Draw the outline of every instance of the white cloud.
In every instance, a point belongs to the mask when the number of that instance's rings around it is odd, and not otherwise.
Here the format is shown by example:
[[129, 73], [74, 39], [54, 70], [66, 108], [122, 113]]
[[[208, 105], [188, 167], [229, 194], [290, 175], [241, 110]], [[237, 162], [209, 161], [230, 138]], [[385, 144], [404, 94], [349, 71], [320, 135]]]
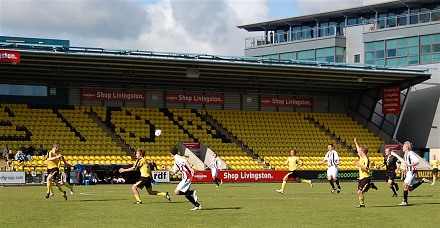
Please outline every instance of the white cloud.
[[269, 10], [265, 0], [160, 0], [156, 1], [96, 0], [2, 0], [0, 4], [0, 34], [7, 36], [17, 36], [62, 39], [70, 39], [73, 46], [81, 46], [175, 52], [202, 53], [224, 55], [243, 55], [244, 39], [248, 33], [235, 27], [243, 24], [268, 20]]

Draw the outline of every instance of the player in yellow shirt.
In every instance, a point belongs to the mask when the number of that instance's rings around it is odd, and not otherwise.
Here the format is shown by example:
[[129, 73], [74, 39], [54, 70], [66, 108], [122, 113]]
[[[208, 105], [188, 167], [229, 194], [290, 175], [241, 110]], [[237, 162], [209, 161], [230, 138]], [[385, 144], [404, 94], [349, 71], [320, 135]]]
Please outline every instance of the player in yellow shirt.
[[284, 176], [282, 184], [281, 189], [275, 191], [282, 194], [289, 178], [293, 178], [294, 180], [295, 181], [303, 183], [308, 183], [312, 188], [313, 186], [311, 180], [301, 179], [298, 174], [297, 170], [302, 166], [303, 162], [300, 158], [296, 156], [297, 151], [295, 148], [291, 149], [290, 154], [291, 156], [287, 159], [283, 165], [288, 165], [289, 169], [289, 173]]
[[58, 165], [61, 159], [63, 162], [64, 160], [62, 155], [58, 153], [60, 146], [58, 143], [54, 143], [51, 150], [48, 152], [46, 156], [47, 168], [48, 175], [46, 180], [47, 182], [47, 191], [46, 198], [49, 198], [52, 186], [52, 182], [56, 185], [58, 190], [63, 194], [63, 198], [67, 201], [67, 197], [66, 192], [62, 189], [60, 184], [58, 183], [59, 173], [59, 169]]
[[[370, 168], [370, 162], [368, 156], [367, 157], [368, 152], [368, 148], [364, 146], [359, 146], [358, 141], [357, 143], [357, 139], [355, 136], [354, 141], [357, 151], [358, 151], [359, 161], [355, 161], [353, 164], [359, 168], [359, 176], [358, 187], [357, 192], [359, 200], [359, 205], [356, 207], [360, 208], [365, 207], [364, 198], [364, 193], [368, 191], [370, 187], [370, 172], [369, 174]], [[374, 187], [376, 190], [378, 189]]]
[[153, 180], [151, 176], [151, 172], [150, 167], [147, 163], [144, 158], [145, 154], [145, 150], [143, 148], [139, 148], [136, 152], [136, 157], [137, 159], [132, 167], [124, 169], [125, 168], [120, 168], [119, 171], [121, 173], [129, 171], [133, 171], [138, 170], [140, 171], [141, 177], [132, 187], [132, 190], [134, 194], [136, 200], [135, 204], [142, 204], [142, 201], [139, 193], [138, 188], [142, 189], [144, 186], [150, 195], [165, 196], [170, 202], [170, 197], [168, 193], [169, 192], [163, 192], [153, 191], [152, 188], [152, 182]]
[[430, 163], [433, 168], [432, 172], [433, 178], [431, 185], [434, 185], [436, 180], [436, 176], [438, 175], [438, 168], [440, 165], [440, 160], [436, 159], [436, 155], [433, 155], [431, 160]]
[[[58, 165], [59, 171], [60, 169], [59, 176], [59, 181], [60, 185], [64, 185], [65, 186], [70, 190], [70, 194], [72, 195], [74, 194], [74, 190], [72, 184], [71, 186], [69, 182], [70, 178], [69, 179], [71, 167], [64, 159], [64, 157], [61, 157], [63, 158], [59, 160]], [[50, 196], [53, 196], [53, 192], [51, 187], [50, 190]], [[61, 169], [63, 169], [63, 172], [61, 172]]]

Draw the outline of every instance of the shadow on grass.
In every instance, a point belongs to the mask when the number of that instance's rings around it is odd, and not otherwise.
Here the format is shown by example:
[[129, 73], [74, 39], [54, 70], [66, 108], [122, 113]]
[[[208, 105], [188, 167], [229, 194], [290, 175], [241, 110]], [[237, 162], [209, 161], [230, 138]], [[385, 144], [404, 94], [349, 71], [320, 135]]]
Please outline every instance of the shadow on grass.
[[417, 198], [428, 197], [432, 197], [435, 195], [408, 195], [408, 198]]
[[243, 208], [241, 207], [223, 207], [219, 208], [204, 208], [201, 210], [239, 210]]
[[103, 201], [101, 202], [110, 201], [125, 201], [128, 199], [76, 199], [73, 201], [70, 202], [96, 202]]

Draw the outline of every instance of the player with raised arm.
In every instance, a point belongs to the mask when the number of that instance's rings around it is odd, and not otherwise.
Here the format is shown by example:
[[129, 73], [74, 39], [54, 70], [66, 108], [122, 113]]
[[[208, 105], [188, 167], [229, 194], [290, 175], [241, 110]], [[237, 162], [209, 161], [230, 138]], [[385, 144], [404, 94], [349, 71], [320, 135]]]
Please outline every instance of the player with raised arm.
[[[338, 166], [340, 161], [339, 158], [338, 154], [336, 150], [334, 150], [333, 144], [328, 144], [328, 150], [324, 158], [321, 162], [318, 162], [318, 165], [323, 165], [326, 161], [328, 166], [327, 173], [327, 179], [330, 184], [332, 188], [331, 193], [333, 194], [336, 190], [338, 194], [339, 192], [340, 194], [341, 189], [339, 181], [337, 177], [338, 177]], [[335, 187], [334, 183], [338, 184], [337, 185], [337, 190]]]
[[139, 180], [132, 186], [132, 190], [134, 194], [136, 200], [135, 204], [142, 204], [142, 201], [139, 193], [138, 188], [142, 189], [144, 186], [146, 189], [150, 196], [151, 195], [163, 196], [167, 198], [170, 202], [170, 198], [168, 192], [163, 192], [153, 191], [152, 186], [152, 180], [150, 167], [147, 163], [144, 158], [145, 154], [145, 150], [143, 148], [139, 148], [136, 152], [136, 157], [137, 159], [132, 167], [128, 168], [120, 168], [119, 171], [120, 173], [132, 171], [139, 170], [141, 175], [140, 180]]
[[296, 156], [297, 151], [296, 148], [292, 148], [290, 152], [291, 156], [287, 158], [287, 159], [283, 165], [288, 165], [289, 169], [289, 171], [283, 178], [283, 180], [281, 188], [276, 190], [276, 192], [283, 194], [284, 190], [285, 186], [286, 188], [287, 181], [289, 178], [293, 178], [293, 180], [298, 182], [310, 184], [311, 187], [313, 187], [311, 180], [301, 179], [297, 171], [302, 166], [303, 162], [300, 158]]
[[174, 163], [173, 168], [168, 168], [164, 165], [161, 165], [163, 169], [174, 172], [174, 173], [181, 172], [182, 176], [182, 179], [174, 191], [176, 195], [184, 195], [187, 199], [189, 201], [196, 207], [190, 210], [201, 210], [202, 208], [201, 204], [198, 201], [197, 190], [190, 190], [191, 185], [194, 171], [188, 161], [184, 158], [178, 155], [178, 150], [175, 148], [170, 149], [170, 154], [174, 159]]
[[406, 170], [406, 177], [403, 184], [403, 190], [404, 198], [403, 202], [398, 205], [403, 206], [407, 206], [408, 204], [407, 197], [408, 199], [408, 191], [412, 191], [418, 187], [422, 184], [426, 182], [429, 183], [429, 180], [428, 180], [424, 178], [417, 182], [416, 183], [415, 178], [417, 174], [417, 165], [419, 164], [419, 160], [418, 158], [412, 150], [412, 145], [409, 141], [405, 141], [403, 145], [403, 149], [404, 155], [403, 160], [401, 164], [401, 168]]
[[359, 202], [358, 208], [362, 208], [365, 207], [364, 198], [364, 193], [365, 193], [369, 190], [370, 186], [370, 176], [369, 172], [370, 170], [369, 165], [370, 167], [370, 162], [368, 156], [367, 157], [368, 152], [368, 148], [364, 146], [359, 146], [356, 136], [354, 139], [359, 158], [359, 161], [355, 161], [353, 164], [359, 168], [359, 177], [357, 193], [358, 194]]

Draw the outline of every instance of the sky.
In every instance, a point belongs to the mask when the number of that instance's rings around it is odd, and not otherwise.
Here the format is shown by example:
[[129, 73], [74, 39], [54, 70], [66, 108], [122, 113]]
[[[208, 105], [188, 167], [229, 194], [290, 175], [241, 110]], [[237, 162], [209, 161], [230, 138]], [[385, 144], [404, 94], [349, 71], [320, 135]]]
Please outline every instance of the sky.
[[11, 36], [62, 39], [70, 40], [71, 46], [116, 49], [129, 49], [160, 52], [199, 53], [213, 55], [244, 56], [244, 42], [246, 37], [258, 36], [258, 33], [250, 33], [242, 29], [238, 29], [237, 26], [278, 19], [353, 7], [362, 6], [363, 1], [372, 1], [376, 2], [385, 0], [215, 0], [0, 0], [0, 36]]

